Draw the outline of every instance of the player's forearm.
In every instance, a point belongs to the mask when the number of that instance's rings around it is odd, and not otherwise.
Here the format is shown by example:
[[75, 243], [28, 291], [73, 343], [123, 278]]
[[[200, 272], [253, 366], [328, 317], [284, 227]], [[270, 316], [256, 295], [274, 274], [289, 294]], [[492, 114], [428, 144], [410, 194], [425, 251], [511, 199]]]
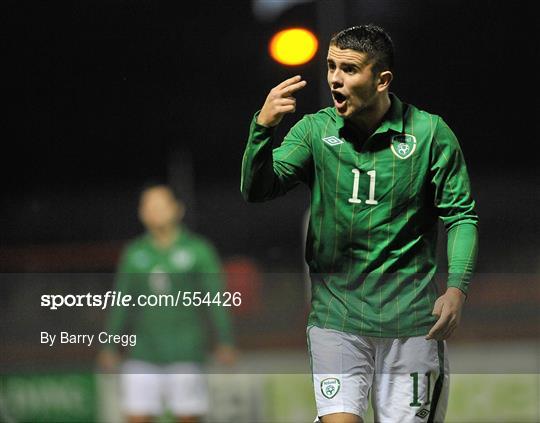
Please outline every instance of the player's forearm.
[[234, 341], [233, 330], [230, 312], [229, 313], [229, 308], [218, 306], [214, 306], [209, 308], [209, 316], [212, 324], [216, 331], [217, 338], [219, 344], [226, 345], [233, 345]]
[[[223, 271], [219, 263], [219, 259], [213, 251], [209, 251], [201, 263], [201, 267], [206, 270], [201, 275], [201, 282], [204, 289], [213, 299], [216, 295], [221, 296], [226, 290], [226, 285]], [[209, 317], [211, 323], [215, 329], [219, 343], [225, 345], [233, 345], [233, 331], [230, 311], [230, 307], [218, 305], [213, 305], [208, 309]]]
[[464, 223], [452, 227], [448, 232], [448, 242], [447, 249], [448, 253], [449, 277], [447, 287], [457, 287], [467, 295], [470, 280], [473, 273], [478, 251], [478, 231], [476, 225], [469, 223]]
[[234, 345], [234, 339], [232, 327], [231, 317], [228, 311], [220, 307], [216, 307], [212, 313], [213, 324], [216, 329], [218, 341], [220, 344], [227, 345]]
[[[123, 306], [115, 306], [109, 308], [107, 318], [105, 324], [105, 329], [108, 333], [116, 335], [117, 334], [121, 334], [127, 325], [128, 317], [128, 308]], [[134, 282], [131, 274], [121, 269], [117, 274], [114, 289], [116, 292], [131, 293], [130, 287], [132, 286]]]
[[241, 183], [241, 191], [245, 200], [251, 202], [266, 201], [279, 195], [279, 180], [274, 171], [272, 151], [272, 141], [273, 129], [265, 127], [256, 123], [256, 116], [251, 124], [248, 142], [245, 151], [242, 164]]
[[113, 307], [110, 311], [105, 327], [108, 333], [114, 334], [118, 334], [122, 332], [125, 327], [126, 327], [127, 317], [126, 307]]
[[[105, 326], [105, 330], [108, 334], [113, 335], [122, 335], [123, 331], [126, 326], [126, 312], [125, 307], [114, 307], [110, 310]], [[118, 351], [118, 344], [110, 343], [103, 346], [107, 350]]]

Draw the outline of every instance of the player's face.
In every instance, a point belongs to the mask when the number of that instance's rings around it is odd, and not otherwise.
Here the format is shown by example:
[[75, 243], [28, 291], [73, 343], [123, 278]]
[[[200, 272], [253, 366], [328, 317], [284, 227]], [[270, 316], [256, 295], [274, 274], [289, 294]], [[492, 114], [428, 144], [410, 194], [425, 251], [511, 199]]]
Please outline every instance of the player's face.
[[372, 71], [373, 64], [368, 62], [366, 54], [350, 49], [341, 49], [336, 46], [330, 46], [327, 58], [328, 72], [327, 77], [334, 101], [334, 105], [338, 114], [344, 118], [349, 119], [353, 118], [364, 111], [370, 109], [373, 105], [378, 93], [377, 86], [378, 78]]
[[142, 222], [148, 230], [157, 230], [170, 227], [176, 224], [179, 219], [180, 213], [180, 206], [169, 189], [165, 187], [156, 187], [147, 190], [142, 194], [139, 209], [139, 215]]

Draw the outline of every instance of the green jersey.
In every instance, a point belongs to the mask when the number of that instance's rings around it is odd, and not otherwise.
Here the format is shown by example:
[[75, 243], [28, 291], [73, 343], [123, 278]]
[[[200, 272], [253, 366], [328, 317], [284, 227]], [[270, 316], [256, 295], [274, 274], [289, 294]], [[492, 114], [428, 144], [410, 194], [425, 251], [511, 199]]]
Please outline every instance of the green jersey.
[[440, 217], [450, 234], [449, 267], [451, 275], [447, 285], [457, 287], [466, 292], [476, 253], [476, 229], [477, 219], [463, 156], [455, 135], [441, 118], [401, 102], [397, 97], [391, 94], [391, 107], [374, 133], [365, 140], [359, 139], [351, 125], [338, 115], [333, 107], [305, 116], [292, 128], [279, 147], [272, 150], [273, 129], [258, 125], [254, 115], [242, 167], [241, 191], [248, 201], [264, 201], [283, 194], [302, 181], [311, 188], [311, 207], [306, 249], [306, 258], [312, 278], [312, 307], [308, 324], [369, 336], [394, 337], [425, 335], [436, 319], [431, 315], [437, 292], [433, 278], [436, 268], [437, 223]]
[[[182, 227], [177, 238], [168, 249], [157, 248], [148, 234], [136, 239], [127, 246], [120, 261], [115, 289], [125, 295], [131, 295], [134, 303], [139, 296], [144, 296], [145, 305], [150, 296], [166, 295], [176, 298], [178, 292], [201, 292], [201, 298], [210, 291], [210, 299], [224, 288], [218, 256], [211, 245], [205, 240]], [[167, 363], [183, 361], [200, 362], [204, 360], [207, 344], [208, 330], [204, 313], [209, 313], [209, 317], [216, 328], [220, 343], [232, 344], [230, 317], [227, 311], [216, 304], [193, 306], [184, 306], [182, 300], [176, 305], [164, 304], [160, 306], [138, 305], [131, 307], [112, 306], [108, 320], [107, 329], [110, 334], [137, 334], [137, 343], [129, 351], [130, 358], [157, 363]]]

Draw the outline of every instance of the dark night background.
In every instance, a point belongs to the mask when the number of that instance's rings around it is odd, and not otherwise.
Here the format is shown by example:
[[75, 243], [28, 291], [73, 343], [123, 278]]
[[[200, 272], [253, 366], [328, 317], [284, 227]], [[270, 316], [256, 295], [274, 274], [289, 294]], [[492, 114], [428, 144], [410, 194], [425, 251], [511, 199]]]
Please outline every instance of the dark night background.
[[[0, 219], [0, 246], [8, 258], [17, 248], [125, 241], [141, 232], [135, 210], [139, 188], [147, 179], [166, 179], [180, 190], [190, 207], [188, 223], [216, 243], [223, 256], [247, 255], [267, 266], [299, 267], [301, 262], [301, 219], [307, 204], [307, 192], [303, 187], [269, 204], [244, 204], [239, 192], [241, 158], [251, 116], [261, 106], [269, 89], [287, 77], [300, 72], [310, 83], [298, 96], [298, 113], [282, 122], [283, 131], [303, 114], [321, 108], [320, 77], [325, 73], [319, 66], [326, 53], [327, 40], [323, 38], [316, 60], [305, 66], [288, 70], [273, 62], [267, 54], [267, 43], [273, 31], [294, 23], [318, 31], [321, 25], [317, 3], [298, 4], [270, 21], [261, 21], [254, 16], [251, 2], [109, 1], [3, 2], [1, 17], [3, 124], [3, 190]], [[478, 270], [486, 272], [537, 272], [539, 259], [537, 141], [533, 87], [538, 38], [532, 21], [534, 15], [529, 2], [467, 1], [345, 1], [332, 3], [344, 13], [332, 32], [355, 24], [372, 22], [384, 26], [394, 38], [397, 64], [393, 89], [403, 100], [443, 116], [459, 137], [467, 160], [481, 219], [481, 251]], [[9, 271], [25, 270], [4, 257], [2, 267]]]
[[[443, 117], [457, 135], [465, 155], [480, 216], [480, 250], [477, 268], [459, 329], [451, 340], [453, 373], [464, 373], [450, 409], [466, 421], [512, 421], [500, 410], [516, 409], [518, 415], [538, 416], [538, 355], [540, 334], [540, 253], [537, 107], [535, 97], [538, 50], [537, 15], [529, 1], [332, 0], [298, 3], [265, 20], [256, 8], [278, 3], [241, 0], [230, 1], [86, 0], [56, 1], [4, 1], [0, 2], [2, 178], [0, 212], [0, 421], [6, 421], [6, 410], [24, 421], [122, 421], [98, 416], [120, 406], [118, 395], [98, 381], [96, 359], [100, 346], [64, 345], [52, 348], [40, 342], [40, 332], [97, 333], [103, 329], [108, 311], [95, 307], [66, 307], [54, 311], [40, 305], [41, 294], [73, 295], [113, 290], [114, 272], [122, 247], [143, 230], [136, 216], [139, 191], [148, 180], [167, 181], [188, 204], [187, 224], [213, 242], [223, 259], [226, 290], [242, 293], [242, 306], [231, 309], [237, 345], [246, 361], [239, 361], [241, 377], [277, 362], [265, 379], [242, 378], [220, 386], [228, 395], [213, 407], [214, 421], [313, 421], [315, 406], [290, 379], [272, 378], [274, 372], [308, 372], [305, 319], [309, 310], [308, 282], [303, 271], [302, 226], [310, 192], [303, 186], [272, 202], [248, 205], [239, 195], [241, 162], [252, 114], [261, 107], [269, 90], [286, 78], [300, 73], [309, 83], [297, 96], [297, 113], [286, 117], [277, 131], [282, 136], [301, 116], [332, 104], [326, 79], [325, 59], [330, 35], [346, 27], [369, 22], [383, 26], [394, 38], [396, 62], [392, 89], [402, 100]], [[297, 68], [285, 68], [268, 57], [267, 44], [276, 31], [293, 25], [310, 28], [320, 39], [320, 48], [313, 62]], [[500, 376], [531, 376], [532, 383], [524, 388]], [[72, 419], [63, 410], [75, 410], [85, 397], [80, 420]], [[259, 407], [265, 419], [238, 418], [244, 409], [253, 414]], [[445, 271], [444, 248], [440, 249], [441, 274]], [[308, 393], [312, 393], [311, 378], [306, 374]], [[245, 391], [244, 405], [235, 395]], [[284, 410], [290, 414], [290, 420], [280, 419]], [[299, 419], [303, 400], [306, 414]], [[471, 415], [492, 416], [474, 420]]]

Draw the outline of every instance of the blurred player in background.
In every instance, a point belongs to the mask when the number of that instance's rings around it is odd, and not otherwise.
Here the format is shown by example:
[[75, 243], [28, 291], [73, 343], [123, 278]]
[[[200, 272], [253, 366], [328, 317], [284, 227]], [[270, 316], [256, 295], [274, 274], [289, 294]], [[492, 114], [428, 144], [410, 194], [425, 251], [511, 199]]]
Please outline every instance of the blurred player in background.
[[[226, 308], [213, 304], [201, 306], [112, 307], [108, 316], [107, 329], [110, 334], [137, 333], [137, 344], [127, 352], [127, 360], [123, 363], [121, 371], [122, 407], [129, 422], [146, 422], [164, 413], [163, 402], [179, 422], [198, 422], [208, 411], [209, 406], [206, 379], [202, 373], [202, 365], [205, 359], [208, 334], [203, 315], [206, 311], [217, 331], [219, 342], [216, 353], [217, 361], [231, 365], [235, 360], [230, 317]], [[139, 218], [148, 232], [130, 243], [124, 251], [117, 273], [116, 290], [131, 296], [169, 294], [176, 296], [177, 291], [188, 292], [201, 292], [201, 298], [210, 291], [210, 298], [224, 290], [219, 259], [211, 244], [181, 224], [185, 208], [167, 185], [153, 185], [144, 189], [140, 197]], [[104, 370], [114, 371], [120, 359], [119, 352], [111, 347], [100, 352], [99, 361]]]
[[[311, 206], [306, 251], [312, 282], [312, 300], [307, 333], [318, 413], [323, 422], [361, 422], [371, 392], [376, 421], [397, 423], [408, 422], [443, 421], [446, 410], [449, 378], [445, 339], [449, 338], [458, 324], [477, 253], [477, 218], [464, 159], [455, 135], [441, 118], [405, 103], [389, 91], [393, 75], [393, 43], [384, 30], [374, 25], [364, 25], [343, 30], [331, 39], [327, 57], [327, 78], [335, 105], [303, 117], [289, 132], [279, 147], [272, 150], [274, 128], [287, 113], [293, 113], [296, 107], [295, 92], [307, 85], [299, 76], [288, 79], [271, 90], [262, 108], [253, 118], [242, 164], [241, 192], [247, 201], [265, 201], [284, 194], [300, 182], [311, 188]], [[437, 224], [439, 218], [444, 223], [448, 237], [449, 276], [446, 290], [440, 297], [435, 285]]]

